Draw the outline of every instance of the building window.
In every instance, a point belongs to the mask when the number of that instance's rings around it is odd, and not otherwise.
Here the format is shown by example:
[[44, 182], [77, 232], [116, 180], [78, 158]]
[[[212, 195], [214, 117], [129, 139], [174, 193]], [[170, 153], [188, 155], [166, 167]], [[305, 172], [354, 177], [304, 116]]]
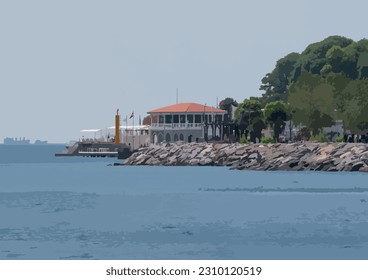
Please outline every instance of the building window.
[[212, 115], [209, 115], [209, 123], [212, 123]]
[[195, 123], [201, 123], [202, 121], [201, 115], [197, 114], [195, 116]]
[[216, 122], [220, 123], [221, 121], [222, 123], [222, 115], [217, 115], [215, 116]]
[[180, 140], [183, 141], [184, 141], [184, 135], [181, 133], [179, 137]]
[[159, 123], [164, 123], [164, 116], [163, 115], [159, 115]]
[[179, 123], [179, 115], [173, 115], [173, 123]]
[[187, 119], [188, 123], [193, 123], [193, 115], [187, 115]]
[[172, 123], [172, 115], [165, 115], [165, 123], [169, 124]]
[[175, 142], [179, 140], [178, 134], [175, 133], [174, 136], [174, 140]]
[[181, 123], [185, 124], [186, 122], [185, 115], [180, 115], [180, 123]]

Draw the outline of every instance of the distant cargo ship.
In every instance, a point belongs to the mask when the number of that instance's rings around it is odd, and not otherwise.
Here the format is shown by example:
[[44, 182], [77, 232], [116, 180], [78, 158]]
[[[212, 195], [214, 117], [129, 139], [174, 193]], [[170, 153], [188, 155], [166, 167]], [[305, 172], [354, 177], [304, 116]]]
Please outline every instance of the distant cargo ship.
[[[21, 138], [14, 138], [6, 137], [3, 142], [5, 146], [6, 145], [29, 145], [31, 144], [29, 139], [25, 139], [25, 137]], [[37, 145], [44, 145], [48, 143], [47, 141], [36, 140], [34, 144]]]
[[4, 144], [7, 145], [28, 145], [30, 144], [30, 140], [29, 139], [25, 139], [25, 138], [24, 136], [21, 140], [21, 138], [17, 139], [19, 138], [10, 138], [8, 137], [4, 139]]

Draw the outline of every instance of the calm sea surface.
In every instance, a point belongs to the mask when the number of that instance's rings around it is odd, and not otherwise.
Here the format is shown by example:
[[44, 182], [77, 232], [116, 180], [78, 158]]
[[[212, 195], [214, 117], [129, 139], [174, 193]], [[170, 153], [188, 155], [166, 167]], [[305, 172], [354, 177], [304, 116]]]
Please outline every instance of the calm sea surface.
[[222, 167], [139, 167], [111, 166], [118, 159], [64, 158], [54, 157], [54, 153], [64, 149], [59, 145], [35, 146], [10, 146], [0, 145], [0, 259], [316, 259], [368, 259], [368, 174], [358, 173], [332, 173], [237, 171]]

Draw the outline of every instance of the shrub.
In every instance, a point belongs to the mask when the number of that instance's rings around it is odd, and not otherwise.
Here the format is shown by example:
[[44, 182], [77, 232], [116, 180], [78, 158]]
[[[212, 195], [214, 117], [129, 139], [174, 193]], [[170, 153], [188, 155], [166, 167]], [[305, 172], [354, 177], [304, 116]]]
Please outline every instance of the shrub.
[[341, 133], [340, 135], [336, 137], [335, 142], [344, 142], [344, 137]]
[[245, 135], [244, 134], [242, 135], [241, 136], [239, 140], [239, 143], [244, 144], [248, 143], [248, 140], [247, 140]]
[[276, 142], [274, 138], [272, 137], [262, 137], [261, 142], [262, 143], [266, 144], [270, 143], [274, 143]]
[[306, 127], [304, 127], [297, 133], [296, 138], [295, 140], [298, 141], [303, 141], [301, 140], [308, 141], [310, 139], [311, 135], [309, 129]]
[[328, 142], [328, 138], [327, 133], [323, 132], [320, 133], [316, 135], [312, 135], [310, 138], [310, 141], [317, 142]]

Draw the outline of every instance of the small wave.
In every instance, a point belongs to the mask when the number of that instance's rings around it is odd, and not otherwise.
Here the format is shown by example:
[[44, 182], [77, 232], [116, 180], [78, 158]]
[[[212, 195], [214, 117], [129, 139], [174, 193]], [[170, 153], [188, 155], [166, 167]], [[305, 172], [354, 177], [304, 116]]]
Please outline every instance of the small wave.
[[242, 188], [238, 187], [234, 188], [199, 188], [199, 191], [216, 192], [240, 192], [261, 193], [273, 192], [296, 193], [359, 193], [368, 192], [368, 188], [361, 188], [357, 187], [351, 188], [267, 188], [260, 186], [261, 187], [249, 188]]
[[75, 255], [63, 257], [59, 257], [59, 259], [64, 260], [68, 260], [83, 259], [92, 259], [94, 258], [91, 254], [87, 253], [85, 253], [81, 255]]

